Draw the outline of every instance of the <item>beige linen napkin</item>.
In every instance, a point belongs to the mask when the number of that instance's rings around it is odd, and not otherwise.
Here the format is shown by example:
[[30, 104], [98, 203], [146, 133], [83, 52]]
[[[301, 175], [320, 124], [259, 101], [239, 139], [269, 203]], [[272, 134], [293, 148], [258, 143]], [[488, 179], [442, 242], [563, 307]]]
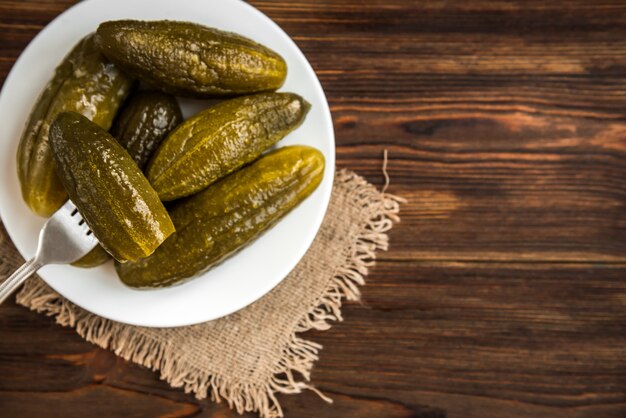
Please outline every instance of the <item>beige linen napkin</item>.
[[[359, 285], [363, 285], [368, 267], [373, 264], [376, 250], [387, 250], [388, 240], [386, 233], [398, 219], [399, 198], [379, 192], [362, 178], [350, 171], [337, 171], [332, 196], [324, 222], [310, 249], [290, 275], [268, 294], [248, 307], [221, 319], [193, 326], [166, 329], [144, 328], [117, 323], [89, 313], [60, 296], [38, 278], [29, 280], [17, 296], [18, 303], [38, 312], [55, 317], [57, 324], [73, 327], [86, 340], [113, 351], [123, 358], [159, 371], [161, 377], [174, 387], [180, 387], [200, 398], [210, 397], [216, 401], [224, 400], [239, 412], [256, 411], [263, 417], [282, 417], [282, 411], [275, 393], [298, 393], [305, 389], [315, 389], [308, 383], [312, 366], [322, 345], [304, 339], [298, 334], [311, 329], [325, 330], [330, 327], [329, 321], [341, 320], [341, 299], [355, 300], [359, 298]], [[4, 279], [23, 262], [4, 230], [0, 225], [0, 280]]]

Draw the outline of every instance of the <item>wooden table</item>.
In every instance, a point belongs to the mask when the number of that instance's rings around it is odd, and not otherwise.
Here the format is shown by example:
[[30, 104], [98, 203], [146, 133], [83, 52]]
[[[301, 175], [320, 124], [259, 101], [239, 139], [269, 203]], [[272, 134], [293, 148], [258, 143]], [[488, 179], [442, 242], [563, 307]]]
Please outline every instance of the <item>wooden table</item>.
[[[308, 56], [328, 95], [336, 129], [338, 166], [353, 169], [380, 186], [382, 150], [389, 149], [390, 191], [410, 200], [402, 209], [402, 223], [391, 232], [391, 248], [371, 271], [361, 303], [345, 305], [345, 321], [326, 331], [305, 335], [325, 345], [313, 374], [314, 383], [336, 401], [331, 407], [312, 394], [280, 397], [288, 417], [465, 417], [626, 417], [626, 133], [626, 1], [528, 1], [300, 0], [296, 2], [255, 1], [251, 2], [284, 28]], [[225, 406], [197, 400], [161, 382], [153, 372], [122, 360], [81, 340], [72, 330], [59, 327], [51, 320], [10, 303], [0, 307], [0, 416], [126, 417], [235, 417]], [[49, 21], [72, 4], [73, 0], [0, 0], [0, 81], [4, 79], [21, 51]]]

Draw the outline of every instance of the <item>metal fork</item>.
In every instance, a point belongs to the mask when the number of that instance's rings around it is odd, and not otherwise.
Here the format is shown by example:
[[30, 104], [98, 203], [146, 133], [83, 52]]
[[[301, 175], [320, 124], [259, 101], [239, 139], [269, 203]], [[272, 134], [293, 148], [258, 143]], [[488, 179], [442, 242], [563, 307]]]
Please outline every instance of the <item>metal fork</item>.
[[42, 267], [48, 264], [67, 264], [75, 261], [85, 255], [97, 245], [98, 241], [72, 202], [69, 200], [49, 218], [40, 231], [37, 251], [35, 257], [27, 261], [6, 280], [0, 284], [0, 304], [22, 284], [29, 277]]

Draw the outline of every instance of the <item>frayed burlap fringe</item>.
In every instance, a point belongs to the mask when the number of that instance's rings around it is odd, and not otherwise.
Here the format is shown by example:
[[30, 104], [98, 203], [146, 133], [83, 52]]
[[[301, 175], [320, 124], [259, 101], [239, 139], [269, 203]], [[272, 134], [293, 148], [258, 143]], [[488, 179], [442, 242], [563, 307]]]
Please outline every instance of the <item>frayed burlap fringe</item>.
[[343, 169], [336, 174], [335, 182], [348, 188], [349, 196], [348, 201], [357, 207], [365, 209], [373, 215], [360, 229], [355, 243], [350, 249], [347, 259], [334, 273], [322, 295], [300, 319], [291, 333], [282, 355], [276, 364], [270, 381], [263, 385], [253, 384], [240, 379], [217, 375], [195, 367], [180, 357], [179, 348], [139, 332], [133, 327], [108, 320], [84, 311], [55, 293], [39, 279], [36, 284], [26, 287], [18, 294], [17, 301], [33, 310], [54, 317], [60, 325], [74, 327], [83, 338], [101, 347], [111, 349], [116, 355], [160, 372], [160, 377], [174, 387], [179, 387], [201, 399], [210, 396], [216, 403], [225, 400], [230, 407], [241, 413], [245, 411], [255, 411], [265, 418], [283, 417], [283, 412], [275, 394], [279, 393], [292, 394], [307, 389], [314, 391], [328, 402], [333, 402], [309, 383], [311, 370], [321, 348], [320, 344], [300, 338], [297, 334], [313, 329], [326, 330], [331, 327], [330, 321], [342, 321], [341, 311], [342, 299], [358, 300], [360, 296], [359, 286], [364, 285], [364, 277], [374, 262], [377, 250], [386, 250], [388, 246], [387, 232], [398, 220], [399, 204], [403, 199], [380, 192], [358, 175]]

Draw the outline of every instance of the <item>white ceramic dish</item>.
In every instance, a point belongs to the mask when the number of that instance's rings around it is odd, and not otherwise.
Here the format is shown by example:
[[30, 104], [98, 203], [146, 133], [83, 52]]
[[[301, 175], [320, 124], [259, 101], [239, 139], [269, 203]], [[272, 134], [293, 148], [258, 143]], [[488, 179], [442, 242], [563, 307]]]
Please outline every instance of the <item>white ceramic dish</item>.
[[[328, 105], [318, 79], [305, 57], [288, 35], [267, 17], [251, 6], [239, 0], [88, 0], [79, 3], [59, 16], [37, 35], [21, 55], [6, 80], [0, 95], [0, 215], [8, 232], [19, 251], [27, 259], [35, 254], [38, 232], [45, 220], [32, 214], [21, 199], [16, 172], [15, 156], [22, 128], [40, 92], [52, 75], [55, 68], [76, 42], [95, 29], [101, 21], [126, 18], [149, 20], [163, 19], [191, 21], [244, 35], [275, 50], [287, 60], [289, 71], [283, 90], [299, 93], [313, 105], [304, 124], [280, 142], [279, 146], [294, 144], [311, 145], [322, 151], [327, 161], [323, 183], [309, 198], [250, 246], [202, 276], [178, 286], [156, 290], [131, 290], [118, 280], [111, 262], [92, 270], [59, 265], [45, 267], [38, 273], [50, 286], [72, 302], [93, 313], [119, 322], [150, 327], [170, 327], [190, 325], [218, 318], [238, 310], [255, 301], [273, 288], [292, 270], [311, 244], [323, 219], [332, 189], [335, 159], [333, 127]], [[181, 100], [186, 118], [204, 107], [201, 101]]]

